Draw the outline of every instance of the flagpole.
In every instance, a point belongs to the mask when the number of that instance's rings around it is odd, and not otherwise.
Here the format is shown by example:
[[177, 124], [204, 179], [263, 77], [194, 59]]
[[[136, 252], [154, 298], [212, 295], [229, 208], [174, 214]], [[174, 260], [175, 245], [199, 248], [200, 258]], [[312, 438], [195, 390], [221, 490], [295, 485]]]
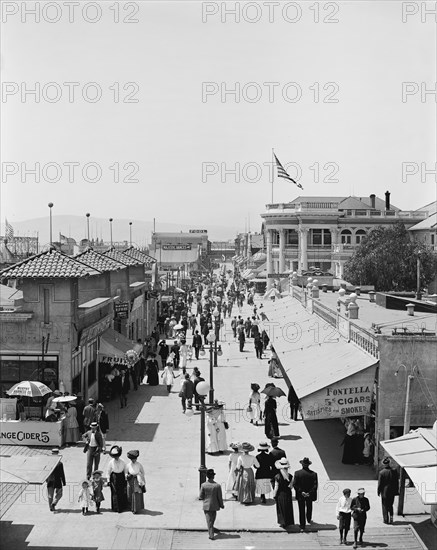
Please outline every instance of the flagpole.
[[271, 199], [272, 205], [274, 201], [274, 171], [275, 167], [274, 154], [274, 150], [272, 147], [272, 167], [271, 182], [272, 186], [271, 195], [272, 198]]

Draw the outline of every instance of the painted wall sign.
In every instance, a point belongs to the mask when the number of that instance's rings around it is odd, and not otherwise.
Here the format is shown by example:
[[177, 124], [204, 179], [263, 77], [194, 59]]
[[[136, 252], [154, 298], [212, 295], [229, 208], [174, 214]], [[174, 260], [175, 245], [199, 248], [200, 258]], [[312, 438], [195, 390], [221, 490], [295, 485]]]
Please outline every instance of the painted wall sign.
[[35, 446], [60, 446], [62, 443], [62, 421], [53, 423], [47, 422], [37, 422], [27, 421], [23, 422], [10, 420], [1, 423], [0, 440], [0, 444]]
[[129, 309], [129, 302], [119, 302], [114, 304], [114, 308], [116, 316], [119, 318], [126, 318], [128, 317]]
[[370, 414], [376, 365], [374, 365], [360, 372], [337, 382], [301, 399], [302, 411], [305, 420], [313, 420], [366, 415]]
[[191, 229], [190, 228], [189, 233], [195, 233], [206, 234], [208, 231], [205, 229]]
[[178, 244], [166, 244], [162, 245], [162, 249], [165, 250], [191, 250], [192, 246], [191, 244], [186, 244], [180, 243]]

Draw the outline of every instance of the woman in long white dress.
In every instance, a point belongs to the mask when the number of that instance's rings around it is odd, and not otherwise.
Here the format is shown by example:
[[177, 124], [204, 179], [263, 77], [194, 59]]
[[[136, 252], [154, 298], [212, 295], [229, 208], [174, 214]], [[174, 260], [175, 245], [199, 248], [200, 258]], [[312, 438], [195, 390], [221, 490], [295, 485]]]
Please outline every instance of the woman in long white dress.
[[257, 426], [261, 416], [261, 396], [259, 392], [260, 387], [257, 383], [252, 383], [251, 386], [252, 392], [249, 398], [249, 409], [250, 423]]
[[226, 420], [223, 405], [215, 402], [213, 407], [211, 407], [206, 410], [207, 414], [207, 421], [208, 443], [206, 450], [207, 453], [212, 453], [223, 452], [228, 449], [225, 424]]
[[229, 447], [234, 450], [229, 456], [229, 472], [226, 485], [226, 491], [231, 492], [235, 499], [238, 499], [237, 491], [235, 487], [237, 471], [237, 465], [238, 459], [240, 455], [240, 442], [230, 443]]
[[76, 407], [71, 405], [67, 405], [66, 413], [66, 445], [76, 444], [79, 439], [80, 439], [79, 426], [77, 419], [77, 412]]
[[181, 363], [180, 365], [182, 368], [187, 367], [187, 364], [189, 352], [189, 347], [186, 343], [186, 339], [181, 339], [180, 352]]

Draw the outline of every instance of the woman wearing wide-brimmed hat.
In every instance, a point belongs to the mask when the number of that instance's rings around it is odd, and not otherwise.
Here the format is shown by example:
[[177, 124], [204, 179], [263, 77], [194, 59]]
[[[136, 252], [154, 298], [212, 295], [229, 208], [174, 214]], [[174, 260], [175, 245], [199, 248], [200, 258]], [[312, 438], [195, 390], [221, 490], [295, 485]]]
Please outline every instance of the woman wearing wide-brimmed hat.
[[229, 456], [229, 472], [226, 485], [226, 491], [231, 492], [235, 499], [238, 499], [237, 491], [235, 489], [235, 485], [237, 473], [237, 465], [238, 459], [240, 455], [240, 451], [241, 443], [237, 442], [233, 442], [228, 446], [234, 451]]
[[249, 398], [249, 403], [248, 410], [250, 418], [250, 423], [255, 424], [257, 427], [259, 421], [261, 417], [261, 405], [260, 407], [261, 400], [261, 396], [259, 392], [260, 386], [256, 383], [251, 383], [251, 389], [252, 391]]
[[262, 504], [266, 503], [265, 495], [270, 493], [272, 488], [271, 481], [272, 473], [271, 469], [272, 463], [270, 455], [268, 454], [269, 448], [269, 444], [266, 442], [261, 442], [258, 446], [259, 454], [255, 457], [260, 466], [256, 468], [255, 480], [256, 478], [256, 495], [260, 496]]
[[279, 437], [279, 431], [277, 415], [276, 416], [277, 403], [275, 397], [270, 396], [265, 400], [264, 407], [265, 429], [265, 434], [267, 438], [271, 439], [275, 437]]
[[139, 454], [139, 450], [133, 450], [127, 452], [127, 457], [130, 461], [125, 468], [125, 473], [127, 481], [127, 496], [129, 505], [133, 515], [144, 508], [144, 501], [143, 494], [146, 490], [144, 467], [137, 461]]
[[255, 500], [255, 496], [256, 486], [253, 467], [260, 467], [259, 463], [257, 459], [248, 453], [254, 450], [254, 446], [247, 442], [243, 442], [241, 446], [242, 453], [238, 459], [237, 464], [238, 473], [236, 481], [236, 488], [238, 491], [238, 499], [241, 504], [252, 504]]
[[228, 447], [226, 433], [226, 427], [227, 423], [224, 411], [224, 404], [219, 402], [216, 400], [212, 406], [206, 409], [206, 421], [208, 440], [206, 451], [208, 453], [224, 452]]
[[284, 528], [294, 524], [294, 517], [292, 501], [292, 483], [293, 477], [289, 472], [289, 461], [284, 457], [274, 463], [279, 472], [274, 478], [274, 498], [276, 502], [277, 520], [278, 524]]
[[109, 452], [111, 459], [108, 465], [106, 477], [108, 478], [111, 491], [111, 508], [112, 510], [120, 513], [128, 508], [127, 495], [127, 487], [125, 475], [126, 462], [120, 458], [123, 449], [118, 445], [114, 445]]

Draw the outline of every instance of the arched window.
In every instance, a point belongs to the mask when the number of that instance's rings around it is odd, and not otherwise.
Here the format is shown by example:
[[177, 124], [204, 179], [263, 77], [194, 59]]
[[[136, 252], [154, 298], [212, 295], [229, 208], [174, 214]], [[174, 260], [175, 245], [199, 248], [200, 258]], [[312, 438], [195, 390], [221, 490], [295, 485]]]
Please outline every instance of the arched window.
[[362, 240], [366, 235], [366, 232], [367, 231], [359, 229], [361, 230], [357, 230], [355, 234], [355, 240], [356, 244], [360, 244]]
[[352, 238], [352, 234], [350, 230], [346, 229], [345, 229], [341, 231], [341, 243], [344, 244], [351, 244]]

